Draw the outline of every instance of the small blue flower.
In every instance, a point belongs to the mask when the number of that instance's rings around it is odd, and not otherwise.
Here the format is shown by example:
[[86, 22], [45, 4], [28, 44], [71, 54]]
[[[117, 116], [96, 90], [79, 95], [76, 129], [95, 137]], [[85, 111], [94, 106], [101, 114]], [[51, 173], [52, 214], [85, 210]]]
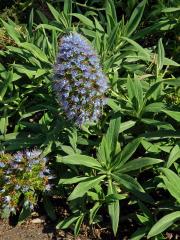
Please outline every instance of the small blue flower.
[[13, 155], [14, 159], [14, 161], [19, 162], [21, 162], [23, 159], [23, 153], [21, 152], [17, 152], [17, 153]]
[[0, 168], [4, 168], [5, 166], [6, 165], [2, 162], [0, 162]]
[[4, 188], [0, 188], [0, 193], [4, 193], [5, 191], [5, 189]]

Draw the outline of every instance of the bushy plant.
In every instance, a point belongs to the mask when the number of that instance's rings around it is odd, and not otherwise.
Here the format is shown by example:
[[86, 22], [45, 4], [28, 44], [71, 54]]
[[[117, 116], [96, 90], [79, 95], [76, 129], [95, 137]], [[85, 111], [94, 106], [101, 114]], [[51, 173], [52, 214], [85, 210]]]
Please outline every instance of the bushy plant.
[[26, 150], [13, 154], [1, 153], [0, 156], [0, 207], [2, 216], [8, 217], [11, 213], [15, 214], [24, 207], [30, 211], [32, 211], [36, 205], [38, 201], [39, 194], [46, 193], [50, 192], [52, 187], [51, 180], [54, 177], [47, 165], [47, 158], [41, 156], [42, 151], [38, 150], [34, 150], [30, 151]]
[[[108, 212], [114, 234], [121, 238], [124, 230], [118, 226], [132, 225], [127, 237], [133, 240], [137, 239], [150, 238], [158, 239], [165, 238], [167, 230], [173, 234], [177, 232], [180, 216], [179, 193], [180, 178], [179, 163], [180, 156], [179, 141], [180, 134], [179, 129], [180, 116], [179, 95], [180, 84], [177, 72], [177, 42], [176, 31], [178, 27], [178, 18], [176, 14], [179, 10], [176, 4], [172, 5], [170, 1], [159, 1], [152, 4], [152, 9], [158, 9], [158, 13], [149, 11], [150, 1], [115, 1], [111, 0], [87, 3], [80, 3], [67, 0], [60, 12], [55, 3], [47, 5], [51, 14], [50, 20], [40, 11], [31, 11], [28, 24], [22, 26], [15, 23], [11, 20], [1, 21], [3, 34], [8, 40], [8, 44], [3, 43], [0, 52], [2, 63], [0, 67], [0, 146], [1, 150], [18, 150], [36, 145], [43, 149], [43, 155], [51, 154], [58, 157], [54, 163], [60, 177], [58, 186], [59, 192], [63, 197], [67, 197], [70, 210], [70, 217], [60, 220], [56, 227], [62, 229], [73, 227], [76, 236], [79, 232], [83, 222], [96, 226], [102, 223]], [[96, 106], [101, 113], [101, 119], [97, 113], [98, 121], [94, 124], [89, 124], [87, 120], [91, 120]], [[34, 22], [34, 15], [38, 16], [41, 23]], [[86, 76], [88, 66], [93, 73]], [[104, 94], [107, 98], [106, 106], [103, 104]], [[97, 52], [92, 60], [91, 50]], [[119, 8], [124, 16], [117, 14]], [[56, 99], [52, 89], [52, 85], [56, 93]], [[92, 43], [86, 43], [85, 37]], [[76, 78], [76, 71], [81, 75]], [[85, 87], [85, 98], [82, 97]], [[75, 126], [81, 124], [81, 129]], [[50, 208], [48, 215], [52, 215]], [[109, 220], [105, 227], [109, 227]], [[70, 63], [73, 58], [76, 62]], [[97, 84], [100, 76], [101, 82]], [[93, 98], [89, 95], [96, 94]], [[81, 116], [82, 111], [86, 116]], [[108, 88], [105, 94], [107, 82]], [[155, 21], [160, 18], [159, 22]]]

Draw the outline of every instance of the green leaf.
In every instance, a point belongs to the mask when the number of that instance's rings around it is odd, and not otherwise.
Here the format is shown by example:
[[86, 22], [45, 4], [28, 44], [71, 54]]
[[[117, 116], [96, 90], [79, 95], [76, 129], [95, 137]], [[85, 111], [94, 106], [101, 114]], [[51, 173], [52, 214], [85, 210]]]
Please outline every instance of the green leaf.
[[128, 129], [133, 127], [134, 125], [135, 127], [136, 121], [129, 120], [129, 121], [124, 122], [120, 124], [120, 128], [119, 133], [126, 131]]
[[119, 118], [117, 118], [110, 121], [109, 127], [105, 136], [104, 135], [102, 141], [98, 150], [98, 158], [102, 163], [107, 164], [111, 162], [111, 159], [112, 157], [115, 153], [116, 148], [119, 134], [120, 125], [121, 119]]
[[107, 22], [107, 33], [110, 34], [112, 30], [117, 23], [117, 18], [116, 11], [114, 3], [115, 2], [111, 0], [107, 0], [105, 5], [105, 9]]
[[59, 182], [59, 184], [72, 184], [80, 182], [84, 180], [89, 179], [89, 177], [73, 177], [71, 178], [64, 178], [66, 179], [61, 178]]
[[[119, 204], [119, 200], [115, 200], [115, 201], [108, 204], [108, 210], [111, 220], [113, 230], [114, 234], [115, 236], [116, 234], [118, 229], [119, 223], [120, 208]], [[109, 180], [108, 185], [108, 192], [109, 196], [111, 194], [117, 194], [117, 192], [111, 180]]]
[[64, 156], [66, 157], [58, 156], [57, 157], [57, 162], [60, 162], [64, 164], [76, 165], [80, 165], [92, 168], [99, 168], [97, 169], [101, 168], [101, 166], [99, 162], [95, 159], [91, 157], [85, 155], [75, 154], [74, 155]]
[[39, 24], [36, 28], [37, 31], [39, 28], [49, 29], [47, 30], [52, 30], [60, 32], [63, 32], [63, 30], [59, 28], [58, 27], [51, 24]]
[[0, 133], [3, 135], [5, 135], [7, 131], [7, 128], [9, 124], [8, 121], [8, 117], [4, 116], [5, 117], [1, 117], [0, 120]]
[[86, 194], [89, 189], [93, 188], [101, 182], [106, 176], [105, 175], [101, 175], [103, 176], [90, 177], [87, 179], [79, 183], [75, 188], [68, 198], [69, 202], [70, 201], [83, 196]]
[[143, 101], [143, 93], [142, 86], [139, 79], [132, 80], [131, 78], [128, 78], [127, 83], [128, 95], [131, 101], [132, 105], [132, 106], [136, 111], [137, 115], [139, 114], [142, 109], [144, 104]]
[[150, 87], [147, 91], [145, 95], [145, 99], [149, 99], [151, 96], [152, 98], [152, 96], [159, 88], [163, 82], [164, 81], [161, 81], [157, 82], [151, 86]]
[[29, 18], [28, 30], [30, 35], [32, 36], [33, 25], [34, 17], [34, 10], [32, 7]]
[[164, 130], [158, 130], [160, 131], [155, 131], [146, 133], [141, 135], [141, 137], [145, 137], [146, 139], [153, 140], [157, 140], [167, 138], [171, 138], [171, 137], [179, 139], [177, 138], [180, 138], [180, 131], [176, 130], [178, 131]]
[[19, 31], [16, 31], [15, 27], [7, 23], [1, 19], [2, 22], [6, 30], [10, 37], [14, 40], [16, 44], [19, 44], [22, 39], [21, 35], [17, 32]]
[[164, 62], [165, 53], [162, 41], [162, 39], [159, 39], [158, 44], [158, 53], [157, 66], [159, 71], [163, 68]]
[[168, 7], [170, 8], [165, 8], [161, 11], [166, 13], [168, 12], [171, 12], [180, 11], [180, 7]]
[[[119, 111], [120, 107], [119, 106], [115, 101], [114, 99], [110, 98], [108, 98], [108, 103], [107, 101], [108, 106], [114, 110], [115, 112]], [[121, 127], [121, 126], [120, 125], [120, 127]]]
[[64, 1], [64, 13], [66, 17], [69, 27], [71, 26], [72, 16], [71, 17], [72, 9], [72, 0], [68, 0]]
[[29, 79], [32, 79], [37, 73], [37, 68], [33, 67], [32, 67], [28, 65], [22, 64], [24, 65], [18, 64], [13, 64], [13, 68], [19, 73], [27, 75]]
[[58, 23], [59, 21], [60, 23], [59, 17], [60, 19], [60, 14], [51, 4], [47, 3], [48, 6], [52, 14]]
[[38, 14], [40, 19], [43, 24], [48, 24], [48, 19], [41, 11], [37, 10], [36, 9], [37, 14]]
[[141, 138], [136, 138], [138, 139], [135, 139], [125, 146], [121, 152], [117, 155], [115, 160], [117, 167], [117, 169], [119, 169], [127, 162], [137, 149], [138, 147], [141, 142]]
[[161, 102], [155, 102], [153, 103], [152, 103], [148, 105], [144, 108], [144, 112], [160, 112], [164, 109], [162, 108], [165, 108], [165, 104]]
[[131, 235], [130, 240], [138, 240], [142, 239], [145, 235], [146, 233], [146, 229], [147, 227], [146, 226], [144, 227], [139, 228]]
[[174, 111], [166, 110], [167, 109], [163, 110], [162, 111], [172, 118], [176, 120], [178, 122], [180, 122], [180, 112], [178, 111]]
[[122, 200], [127, 198], [129, 196], [126, 194], [121, 194], [114, 193], [110, 194], [109, 193], [106, 197], [105, 195], [105, 201], [106, 203], [110, 203], [114, 202], [118, 200]]
[[66, 229], [67, 228], [75, 222], [79, 217], [80, 216], [71, 216], [63, 220], [56, 225], [56, 229]]
[[164, 57], [164, 65], [173, 66], [179, 67], [180, 65], [180, 64], [171, 59]]
[[120, 186], [123, 185], [127, 190], [131, 192], [139, 199], [143, 201], [148, 203], [153, 204], [154, 201], [151, 196], [150, 196], [146, 193], [145, 192], [141, 185], [135, 179], [130, 176], [126, 174], [123, 174], [120, 173], [116, 174], [112, 174], [112, 175], [114, 179]]
[[141, 143], [145, 150], [149, 152], [159, 153], [160, 151], [157, 145], [153, 144], [152, 143], [147, 141], [144, 139], [142, 139]]
[[45, 62], [49, 64], [51, 64], [48, 59], [45, 53], [39, 48], [33, 44], [31, 43], [26, 42], [22, 43], [19, 43], [18, 45], [23, 48], [27, 50], [31, 53], [37, 58], [43, 62]]
[[74, 229], [74, 235], [77, 236], [80, 230], [81, 225], [84, 219], [84, 214], [81, 214], [76, 223]]
[[135, 31], [139, 24], [141, 20], [144, 10], [145, 6], [147, 1], [145, 0], [143, 0], [143, 1], [138, 4], [138, 5], [134, 10], [126, 26], [126, 28], [127, 36], [133, 35], [131, 34]]
[[7, 91], [9, 84], [12, 82], [13, 78], [13, 71], [9, 71], [8, 73], [7, 71], [7, 77], [4, 81], [1, 87], [0, 92], [0, 101], [2, 101]]
[[73, 148], [71, 146], [61, 145], [61, 149], [67, 154], [69, 155], [73, 155], [75, 153]]
[[133, 40], [129, 38], [125, 37], [121, 37], [122, 39], [128, 42], [135, 47], [135, 48], [139, 53], [142, 57], [143, 60], [151, 61], [151, 57], [149, 52], [140, 45]]
[[89, 27], [94, 29], [95, 27], [93, 21], [90, 20], [90, 19], [83, 15], [78, 13], [72, 13], [71, 15], [77, 18], [85, 25]]
[[142, 118], [141, 121], [142, 122], [149, 125], [154, 126], [156, 126], [158, 130], [162, 129], [171, 130], [175, 130], [175, 129], [171, 124], [167, 122], [163, 122], [156, 120], [155, 120], [151, 118]]
[[153, 226], [149, 232], [147, 237], [148, 239], [153, 237], [163, 232], [172, 225], [178, 220], [180, 219], [180, 211], [175, 211], [175, 212], [168, 214], [163, 217]]
[[177, 199], [177, 200], [180, 204], [180, 177], [171, 170], [167, 168], [163, 168], [162, 171], [166, 177], [163, 177], [163, 181], [164, 181], [166, 187], [172, 196]]
[[171, 168], [169, 167], [178, 159], [180, 159], [180, 147], [177, 145], [175, 145], [172, 150], [169, 156], [167, 164], [167, 168]]
[[135, 159], [128, 162], [122, 166], [119, 170], [119, 172], [127, 172], [132, 171], [146, 167], [163, 162], [163, 160], [159, 159], [152, 158], [146, 157], [140, 157], [142, 158]]
[[93, 224], [95, 218], [98, 211], [102, 205], [101, 206], [100, 202], [96, 202], [94, 206], [90, 209], [90, 224]]

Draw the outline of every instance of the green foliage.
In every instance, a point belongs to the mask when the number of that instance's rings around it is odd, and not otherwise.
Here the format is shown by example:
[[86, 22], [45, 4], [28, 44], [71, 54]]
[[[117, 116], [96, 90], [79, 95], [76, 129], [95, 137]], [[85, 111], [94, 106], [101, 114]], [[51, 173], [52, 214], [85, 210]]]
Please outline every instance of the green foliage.
[[[64, 189], [58, 193], [67, 198], [71, 215], [57, 223], [57, 229], [73, 228], [76, 236], [79, 232], [84, 221], [94, 226], [102, 224], [107, 212], [115, 235], [124, 234], [120, 226], [128, 225], [127, 218], [133, 223], [133, 228], [128, 231], [128, 239], [136, 240], [145, 238], [160, 239], [165, 239], [167, 231], [175, 235], [179, 225], [180, 197], [179, 187], [180, 183], [180, 129], [180, 83], [178, 73], [179, 62], [178, 47], [179, 12], [178, 1], [118, 1], [114, 0], [81, 2], [68, 0], [66, 1], [48, 1], [47, 6], [44, 2], [45, 10], [35, 10], [35, 1], [27, 1], [29, 5], [24, 6], [26, 10], [30, 9], [29, 19], [23, 24], [19, 21], [13, 21], [8, 18], [1, 17], [0, 41], [0, 150], [13, 151], [36, 146], [41, 148], [44, 156], [50, 154], [57, 157], [54, 163], [59, 175], [58, 189]], [[67, 34], [71, 31], [79, 32], [89, 39], [97, 50], [101, 58], [102, 66], [109, 79], [109, 89], [106, 94], [107, 102], [102, 118], [98, 124], [77, 129], [66, 120], [62, 110], [56, 102], [51, 85], [54, 63], [57, 53], [59, 40], [63, 34]], [[48, 209], [47, 213], [51, 219], [56, 220], [55, 211], [49, 198], [45, 196], [44, 204]], [[29, 214], [29, 203], [25, 202], [20, 216], [20, 220]]]

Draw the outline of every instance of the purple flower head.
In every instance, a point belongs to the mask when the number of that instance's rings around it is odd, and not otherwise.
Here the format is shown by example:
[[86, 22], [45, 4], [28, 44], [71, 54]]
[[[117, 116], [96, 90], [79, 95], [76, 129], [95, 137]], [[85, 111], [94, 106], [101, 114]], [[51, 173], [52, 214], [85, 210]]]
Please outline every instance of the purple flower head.
[[77, 33], [72, 33], [61, 38], [60, 46], [59, 51], [54, 68], [54, 78], [53, 87], [60, 105], [66, 116], [69, 120], [73, 120], [75, 124], [79, 126], [87, 122], [98, 121], [102, 113], [102, 108], [105, 103], [104, 98], [104, 94], [108, 87], [107, 78], [103, 72], [101, 67], [99, 58], [96, 52], [93, 48], [91, 44], [86, 38], [81, 35]]

